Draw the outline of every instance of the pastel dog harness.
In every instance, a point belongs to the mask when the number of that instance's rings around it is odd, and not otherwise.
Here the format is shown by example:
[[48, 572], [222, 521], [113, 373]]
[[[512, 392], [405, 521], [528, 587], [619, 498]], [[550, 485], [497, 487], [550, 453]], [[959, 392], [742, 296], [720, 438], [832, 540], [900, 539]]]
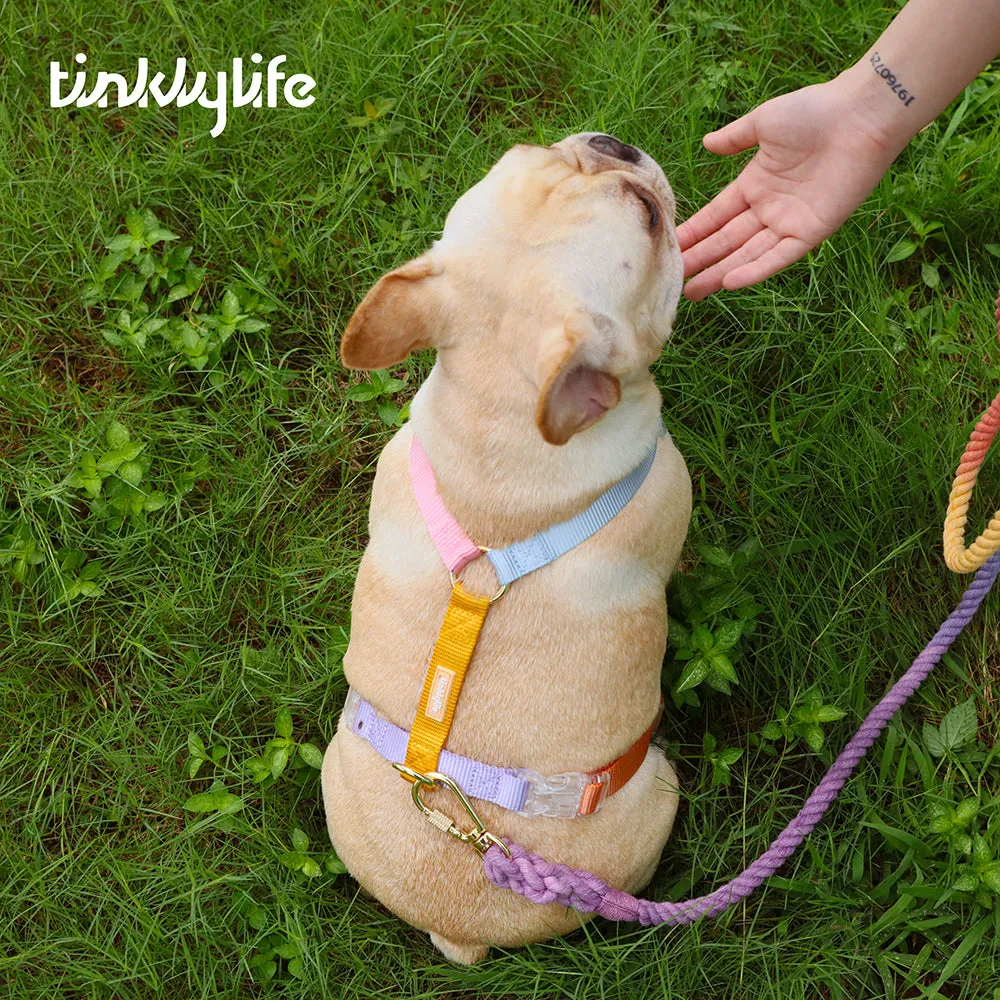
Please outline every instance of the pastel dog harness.
[[[624, 754], [596, 771], [543, 775], [531, 769], [502, 767], [487, 764], [444, 750], [464, 678], [489, 607], [503, 596], [508, 586], [523, 576], [545, 567], [592, 536], [622, 511], [643, 484], [656, 456], [658, 437], [638, 467], [603, 493], [584, 511], [529, 538], [495, 550], [475, 544], [447, 508], [438, 491], [432, 467], [416, 436], [412, 437], [409, 462], [413, 490], [431, 538], [452, 578], [452, 594], [430, 661], [412, 730], [408, 732], [378, 714], [371, 704], [351, 689], [344, 709], [347, 728], [366, 740], [414, 785], [414, 802], [431, 818], [435, 811], [426, 809], [419, 795], [422, 788], [432, 784], [451, 789], [474, 816], [468, 797], [486, 800], [525, 816], [571, 818], [594, 813], [634, 775], [644, 760], [660, 715]], [[491, 598], [468, 594], [456, 576], [470, 562], [485, 554], [496, 572], [500, 588]]]

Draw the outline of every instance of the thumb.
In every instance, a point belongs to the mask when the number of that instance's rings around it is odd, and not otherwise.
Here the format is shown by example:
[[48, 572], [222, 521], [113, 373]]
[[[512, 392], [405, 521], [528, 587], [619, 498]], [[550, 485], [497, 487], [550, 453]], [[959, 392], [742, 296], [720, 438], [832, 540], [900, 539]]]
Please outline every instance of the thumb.
[[716, 131], [704, 135], [703, 142], [704, 146], [711, 152], [726, 156], [739, 153], [758, 144], [754, 119], [756, 109]]

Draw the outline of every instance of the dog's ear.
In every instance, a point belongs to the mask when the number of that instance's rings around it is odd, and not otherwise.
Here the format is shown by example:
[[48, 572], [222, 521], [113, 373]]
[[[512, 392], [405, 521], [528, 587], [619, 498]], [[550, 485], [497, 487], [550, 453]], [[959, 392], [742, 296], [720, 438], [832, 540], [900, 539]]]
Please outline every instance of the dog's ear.
[[370, 290], [350, 320], [341, 341], [341, 358], [346, 367], [354, 369], [377, 369], [386, 368], [403, 360], [414, 350], [437, 345], [436, 335], [444, 320], [443, 296], [441, 287], [443, 268], [426, 253], [382, 277]]
[[550, 444], [564, 445], [573, 435], [591, 426], [619, 403], [621, 396], [621, 387], [619, 379], [606, 370], [612, 349], [610, 335], [612, 321], [604, 317], [595, 317], [584, 311], [575, 311], [544, 340], [539, 361], [540, 394], [537, 402], [535, 420], [543, 438]]

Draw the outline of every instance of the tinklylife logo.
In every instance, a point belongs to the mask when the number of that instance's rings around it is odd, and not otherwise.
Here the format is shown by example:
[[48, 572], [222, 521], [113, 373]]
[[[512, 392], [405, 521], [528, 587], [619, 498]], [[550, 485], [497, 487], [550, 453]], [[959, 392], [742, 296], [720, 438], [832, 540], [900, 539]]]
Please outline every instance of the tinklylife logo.
[[[218, 137], [226, 127], [229, 108], [248, 106], [277, 108], [279, 83], [286, 104], [299, 108], [310, 106], [316, 99], [312, 92], [317, 82], [310, 76], [301, 72], [287, 77], [279, 67], [288, 60], [285, 55], [271, 58], [262, 71], [250, 70], [248, 80], [241, 57], [233, 59], [231, 76], [225, 71], [215, 72], [214, 95], [209, 84], [209, 73], [197, 71], [191, 84], [187, 80], [187, 59], [177, 58], [170, 86], [164, 91], [165, 74], [159, 71], [150, 79], [148, 58], [138, 58], [136, 77], [133, 85], [120, 73], [98, 71], [92, 89], [88, 93], [86, 68], [77, 71], [69, 94], [62, 95], [62, 84], [71, 79], [71, 69], [63, 70], [58, 61], [50, 62], [50, 108], [90, 106], [108, 107], [110, 89], [116, 89], [116, 107], [135, 105], [142, 108], [148, 107], [151, 98], [159, 108], [172, 104], [182, 107], [195, 103], [216, 110], [216, 121], [210, 132], [211, 137]], [[264, 62], [261, 53], [252, 53], [249, 63], [259, 66]], [[74, 61], [82, 67], [87, 61], [87, 54], [77, 53]]]

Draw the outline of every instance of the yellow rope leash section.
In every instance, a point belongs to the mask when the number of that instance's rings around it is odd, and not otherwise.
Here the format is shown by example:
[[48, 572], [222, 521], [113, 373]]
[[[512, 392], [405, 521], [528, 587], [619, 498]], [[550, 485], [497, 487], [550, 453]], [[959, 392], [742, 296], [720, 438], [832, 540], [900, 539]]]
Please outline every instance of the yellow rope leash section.
[[[413, 771], [423, 773], [436, 771], [440, 753], [446, 742], [467, 668], [474, 652], [490, 603], [490, 598], [470, 595], [459, 582], [455, 582], [442, 625], [433, 650], [418, 708], [407, 746], [405, 765]], [[414, 780], [402, 772], [407, 781]]]
[[[944, 555], [948, 568], [957, 573], [972, 573], [985, 563], [990, 556], [1000, 548], [1000, 509], [996, 512], [984, 531], [967, 549], [964, 543], [964, 533], [969, 505], [979, 472], [990, 446], [1000, 427], [1000, 393], [998, 393], [988, 409], [977, 423], [955, 475], [944, 525], [943, 541]], [[997, 302], [998, 334], [1000, 338], [1000, 297]]]

